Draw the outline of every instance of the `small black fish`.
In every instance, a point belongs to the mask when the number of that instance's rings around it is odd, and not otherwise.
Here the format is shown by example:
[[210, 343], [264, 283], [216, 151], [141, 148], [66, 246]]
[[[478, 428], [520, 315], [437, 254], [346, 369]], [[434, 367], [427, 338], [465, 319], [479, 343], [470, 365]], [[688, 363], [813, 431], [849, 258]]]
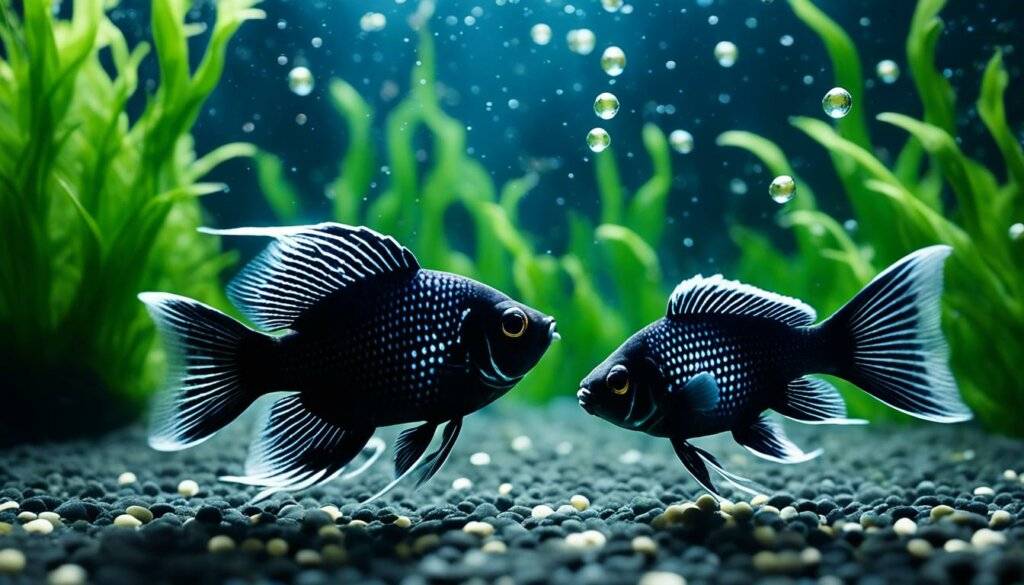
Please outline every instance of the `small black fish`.
[[817, 457], [821, 450], [806, 453], [785, 436], [782, 427], [763, 414], [768, 408], [796, 421], [813, 424], [848, 424], [865, 422], [847, 419], [845, 403], [835, 386], [808, 374], [829, 374], [848, 380], [889, 406], [919, 418], [943, 423], [969, 420], [972, 414], [959, 398], [955, 381], [948, 367], [948, 349], [940, 328], [940, 302], [944, 261], [952, 250], [947, 246], [934, 246], [915, 251], [881, 273], [832, 317], [815, 326], [816, 312], [803, 302], [715, 276], [707, 278], [698, 275], [678, 285], [669, 299], [667, 315], [632, 336], [584, 379], [577, 395], [582, 408], [619, 426], [670, 439], [681, 462], [702, 487], [717, 495], [708, 467], [741, 490], [750, 491], [749, 481], [726, 471], [711, 454], [689, 443], [689, 439], [731, 430], [735, 440], [759, 457], [782, 463], [797, 463]]
[[[227, 292], [234, 305], [264, 330], [285, 333], [276, 337], [252, 329], [200, 302], [167, 293], [148, 292], [140, 295], [162, 334], [169, 355], [170, 380], [154, 411], [149, 444], [159, 450], [179, 450], [201, 443], [237, 417], [261, 395], [284, 390], [290, 394], [277, 400], [260, 421], [260, 433], [252, 447], [242, 476], [221, 479], [263, 487], [256, 501], [276, 492], [308, 488], [338, 477], [366, 447], [373, 455], [346, 478], [362, 472], [383, 452], [383, 442], [373, 437], [376, 427], [426, 421], [402, 433], [395, 448], [396, 479], [373, 498], [380, 496], [406, 475], [418, 469], [418, 486], [436, 473], [449, 455], [465, 417], [505, 394], [537, 363], [557, 334], [554, 319], [515, 301], [491, 287], [458, 275], [422, 269], [411, 252], [393, 239], [363, 227], [326, 223], [312, 226], [210, 230], [206, 233], [236, 236], [269, 236], [275, 240], [232, 281]], [[439, 424], [446, 423], [440, 448], [424, 455]]]

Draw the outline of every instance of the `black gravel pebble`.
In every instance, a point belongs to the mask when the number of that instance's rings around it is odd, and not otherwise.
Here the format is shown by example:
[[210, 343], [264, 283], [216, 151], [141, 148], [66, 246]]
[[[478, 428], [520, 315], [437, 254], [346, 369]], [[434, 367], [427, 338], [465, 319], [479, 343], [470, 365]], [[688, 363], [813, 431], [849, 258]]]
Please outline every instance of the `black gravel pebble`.
[[[1002, 475], [1006, 468], [1024, 472], [1024, 442], [989, 436], [971, 426], [869, 427], [807, 427], [786, 423], [795, 441], [809, 448], [823, 447], [825, 454], [812, 462], [787, 466], [758, 461], [724, 437], [698, 440], [733, 471], [767, 487], [767, 507], [753, 506], [744, 517], [727, 518], [715, 510], [689, 510], [673, 523], [668, 506], [695, 500], [701, 493], [679, 464], [666, 441], [624, 431], [583, 414], [575, 405], [560, 404], [543, 411], [507, 406], [469, 417], [450, 461], [434, 479], [415, 492], [406, 484], [370, 506], [358, 504], [390, 480], [391, 466], [383, 460], [362, 476], [249, 505], [257, 490], [218, 481], [217, 476], [241, 474], [251, 430], [243, 422], [193, 450], [163, 454], [147, 449], [141, 429], [127, 429], [100, 440], [42, 446], [26, 446], [0, 451], [0, 502], [15, 500], [20, 508], [0, 512], [0, 521], [12, 525], [9, 535], [0, 530], [0, 548], [20, 548], [29, 562], [21, 575], [26, 583], [45, 582], [47, 573], [59, 564], [75, 563], [87, 569], [90, 583], [290, 583], [309, 585], [344, 582], [426, 585], [430, 583], [491, 583], [628, 584], [651, 570], [682, 574], [689, 584], [765, 584], [1016, 583], [1024, 578], [1024, 481]], [[16, 518], [19, 511], [55, 511], [64, 521], [49, 535], [27, 535]], [[1010, 513], [1010, 522], [994, 529], [1005, 543], [963, 549], [997, 509]], [[155, 519], [137, 529], [113, 526], [114, 519], [132, 505], [148, 507]], [[198, 482], [201, 493], [188, 499], [178, 494], [176, 485], [186, 478]], [[911, 537], [930, 544], [931, 554], [922, 558], [907, 551]], [[584, 512], [563, 508], [578, 493], [592, 503]], [[230, 537], [230, 550], [209, 552], [211, 537]], [[511, 449], [513, 437], [529, 435], [533, 446], [523, 452]], [[470, 465], [469, 455], [480, 450], [492, 456], [489, 465]], [[956, 511], [936, 522], [930, 510], [941, 503]], [[720, 482], [730, 500], [748, 502], [750, 497]], [[533, 508], [542, 503], [558, 511], [544, 518], [533, 518]], [[139, 481], [117, 486], [117, 476], [130, 469]], [[914, 535], [899, 534], [901, 518], [917, 525]], [[470, 489], [453, 489], [453, 480], [464, 476], [473, 482]], [[489, 522], [490, 530], [462, 530], [470, 522]], [[978, 486], [992, 487], [995, 495], [973, 495]], [[655, 550], [643, 540], [634, 551], [634, 537], [653, 538]], [[641, 457], [620, 458], [625, 452], [639, 452]], [[513, 486], [509, 493], [498, 492], [505, 482]], [[393, 445], [393, 430], [381, 433]]]

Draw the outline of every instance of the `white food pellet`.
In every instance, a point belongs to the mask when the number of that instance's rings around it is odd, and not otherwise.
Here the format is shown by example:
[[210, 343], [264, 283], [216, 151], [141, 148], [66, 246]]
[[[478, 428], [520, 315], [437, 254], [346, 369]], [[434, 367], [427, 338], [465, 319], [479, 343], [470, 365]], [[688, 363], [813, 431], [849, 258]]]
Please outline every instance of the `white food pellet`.
[[491, 536], [495, 530], [494, 526], [486, 522], [470, 521], [463, 527], [463, 531], [469, 534], [472, 534], [484, 538]]
[[492, 540], [487, 542], [483, 545], [481, 550], [486, 553], [493, 554], [504, 554], [507, 550], [507, 545], [503, 542], [499, 540]]
[[894, 523], [893, 528], [896, 533], [902, 536], [909, 536], [915, 534], [917, 530], [917, 526], [915, 522], [909, 518], [904, 517], [899, 519]]
[[498, 488], [498, 493], [501, 495], [507, 495], [512, 492], [513, 486], [511, 483], [501, 483]]
[[136, 528], [142, 525], [142, 522], [137, 518], [129, 514], [121, 514], [115, 518], [113, 524], [116, 526], [126, 528]]
[[554, 509], [547, 505], [542, 504], [534, 507], [531, 512], [531, 517], [541, 519], [547, 517], [554, 513]]
[[466, 490], [472, 488], [473, 482], [469, 479], [464, 477], [460, 477], [453, 480], [452, 485], [452, 489], [459, 490]]
[[521, 452], [528, 450], [532, 447], [532, 440], [527, 436], [523, 435], [519, 435], [512, 440], [511, 447], [514, 451]]
[[24, 553], [17, 549], [8, 548], [0, 550], [0, 573], [17, 573], [22, 571], [26, 564], [26, 559]]
[[579, 511], [584, 511], [590, 507], [590, 500], [585, 496], [578, 494], [571, 496], [570, 503], [572, 507]]
[[87, 572], [81, 566], [74, 564], [64, 564], [49, 572], [48, 577], [48, 585], [82, 585], [86, 583], [87, 579]]
[[20, 507], [19, 503], [14, 501], [7, 501], [0, 503], [0, 512], [8, 510], [15, 510]]
[[1006, 544], [1006, 538], [1004, 534], [987, 528], [983, 528], [978, 530], [972, 535], [971, 544], [980, 549]]
[[974, 489], [973, 493], [977, 496], [992, 496], [996, 493], [991, 487], [985, 486], [979, 486]]
[[663, 571], [651, 571], [643, 574], [638, 582], [638, 585], [686, 585], [686, 580], [680, 575], [674, 573]]
[[49, 521], [42, 519], [36, 519], [30, 521], [23, 525], [23, 528], [26, 532], [34, 534], [50, 534], [54, 529], [54, 525]]
[[651, 556], [656, 554], [658, 550], [658, 545], [653, 539], [647, 536], [637, 536], [632, 539], [631, 544], [631, 549], [635, 552]]
[[122, 486], [127, 485], [133, 484], [137, 482], [137, 477], [134, 473], [126, 471], [120, 474], [117, 479], [117, 483]]
[[199, 487], [198, 483], [191, 479], [181, 480], [177, 487], [177, 490], [179, 494], [185, 497], [193, 497], [199, 493]]
[[491, 458], [489, 454], [485, 452], [475, 452], [470, 457], [470, 464], [477, 466], [483, 466], [491, 464]]
[[1007, 526], [1013, 521], [1013, 515], [1009, 512], [1005, 510], [996, 510], [992, 515], [989, 521], [990, 527], [995, 528]]

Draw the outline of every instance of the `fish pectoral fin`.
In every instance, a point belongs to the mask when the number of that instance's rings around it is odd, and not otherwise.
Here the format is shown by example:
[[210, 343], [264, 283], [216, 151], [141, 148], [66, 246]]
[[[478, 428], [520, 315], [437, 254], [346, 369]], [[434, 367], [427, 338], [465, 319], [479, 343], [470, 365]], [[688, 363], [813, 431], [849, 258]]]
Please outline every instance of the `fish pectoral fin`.
[[864, 420], [847, 418], [846, 405], [838, 389], [826, 380], [808, 376], [804, 376], [790, 382], [783, 393], [780, 402], [772, 406], [773, 410], [790, 419], [807, 424], [867, 424]]
[[400, 478], [421, 459], [432, 439], [438, 425], [432, 422], [427, 422], [422, 425], [404, 430], [399, 436], [395, 444], [395, 477]]
[[[360, 454], [371, 439], [375, 429], [371, 427], [346, 429], [336, 426], [306, 409], [299, 394], [293, 394], [277, 400], [271, 408], [261, 417], [258, 436], [252, 445], [245, 466], [245, 476], [222, 476], [221, 480], [266, 488], [252, 500], [259, 501], [279, 491], [296, 491], [324, 483], [340, 475], [351, 461]], [[382, 449], [375, 444], [370, 447], [378, 452], [370, 457], [372, 462]]]
[[762, 414], [758, 421], [751, 425], [737, 428], [732, 430], [735, 440], [757, 456], [771, 461], [788, 464], [804, 462], [819, 456], [822, 452], [821, 448], [809, 453], [805, 452], [787, 437], [781, 425]]
[[708, 372], [701, 372], [689, 379], [683, 387], [684, 398], [690, 408], [700, 411], [709, 412], [714, 410], [720, 399], [720, 389], [714, 376]]

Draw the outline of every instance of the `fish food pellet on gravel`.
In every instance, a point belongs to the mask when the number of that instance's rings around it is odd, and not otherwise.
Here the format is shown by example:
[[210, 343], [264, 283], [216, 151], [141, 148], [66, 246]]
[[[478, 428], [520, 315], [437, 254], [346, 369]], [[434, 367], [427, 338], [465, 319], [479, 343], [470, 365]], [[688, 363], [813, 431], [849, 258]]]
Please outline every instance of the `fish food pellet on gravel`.
[[[165, 454], [148, 449], [142, 428], [126, 429], [92, 441], [9, 448], [0, 452], [0, 582], [64, 585], [263, 583], [318, 585], [339, 582], [409, 585], [464, 583], [591, 585], [739, 585], [748, 583], [830, 585], [903, 583], [1003, 585], [1019, 581], [1024, 573], [1024, 482], [1019, 481], [1023, 441], [990, 436], [969, 425], [834, 427], [785, 424], [797, 444], [824, 449], [822, 457], [800, 465], [780, 465], [756, 460], [726, 437], [696, 441], [728, 463], [729, 470], [759, 483], [758, 495], [744, 493], [715, 477], [725, 499], [717, 500], [696, 487], [666, 442], [618, 429], [582, 412], [574, 402], [538, 410], [509, 406], [468, 416], [451, 458], [436, 476], [417, 490], [404, 484], [380, 500], [360, 505], [393, 478], [389, 465], [376, 465], [360, 476], [250, 504], [258, 489], [218, 481], [219, 476], [241, 474], [252, 431], [244, 421], [192, 450]], [[398, 429], [383, 429], [379, 435], [392, 446]], [[129, 468], [135, 481], [120, 481]]]

